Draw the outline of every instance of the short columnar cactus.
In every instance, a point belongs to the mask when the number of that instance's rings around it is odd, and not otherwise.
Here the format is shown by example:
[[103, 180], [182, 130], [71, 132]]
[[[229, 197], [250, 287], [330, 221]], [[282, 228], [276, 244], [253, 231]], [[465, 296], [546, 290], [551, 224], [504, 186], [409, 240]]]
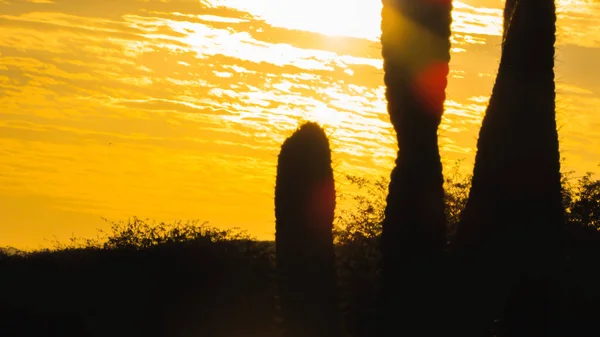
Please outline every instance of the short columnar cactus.
[[336, 199], [333, 172], [331, 166], [331, 154], [328, 139], [323, 129], [315, 123], [305, 123], [283, 143], [278, 159], [275, 193], [276, 235], [276, 258], [280, 293], [279, 297], [285, 336], [292, 337], [334, 337], [339, 335], [333, 239], [332, 232]]

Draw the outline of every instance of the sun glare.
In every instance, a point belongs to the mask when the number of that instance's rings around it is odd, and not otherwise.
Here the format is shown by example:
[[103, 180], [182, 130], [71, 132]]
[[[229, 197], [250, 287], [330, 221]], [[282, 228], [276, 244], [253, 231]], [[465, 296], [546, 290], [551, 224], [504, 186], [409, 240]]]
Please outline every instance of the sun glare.
[[250, 12], [273, 26], [320, 33], [332, 36], [343, 36], [363, 38], [377, 40], [380, 34], [381, 1], [363, 0], [305, 0], [301, 1], [291, 0], [257, 0], [253, 1], [243, 0], [209, 0], [213, 6], [226, 6]]
[[340, 127], [340, 126], [345, 119], [344, 113], [326, 106], [323, 106], [313, 111], [307, 112], [305, 117], [308, 120], [315, 121], [321, 125], [336, 128]]

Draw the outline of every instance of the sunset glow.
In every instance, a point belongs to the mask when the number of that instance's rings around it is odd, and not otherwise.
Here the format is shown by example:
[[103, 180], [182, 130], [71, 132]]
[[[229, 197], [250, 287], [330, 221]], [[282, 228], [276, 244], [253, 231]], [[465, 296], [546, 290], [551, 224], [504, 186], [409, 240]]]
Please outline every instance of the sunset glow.
[[[103, 6], [85, 4], [80, 0], [0, 0], [0, 225], [0, 245], [28, 248], [47, 246], [54, 237], [64, 240], [71, 236], [95, 236], [97, 228], [104, 226], [101, 217], [118, 220], [133, 216], [160, 220], [199, 219], [221, 227], [240, 226], [259, 238], [273, 239], [274, 228], [273, 199], [275, 167], [280, 144], [302, 121], [313, 120], [324, 125], [330, 137], [338, 194], [345, 191], [344, 175], [389, 176], [396, 151], [395, 137], [386, 110], [381, 53], [379, 45], [381, 2], [368, 0], [212, 0], [208, 1], [170, 0], [119, 0]], [[567, 159], [565, 170], [600, 172], [600, 22], [600, 3], [582, 0], [563, 0], [559, 2], [558, 39], [556, 65], [558, 119], [562, 155]], [[444, 162], [464, 158], [464, 171], [471, 171], [477, 135], [499, 63], [503, 2], [499, 0], [454, 1], [452, 56], [443, 120], [439, 133]]]
[[360, 0], [307, 0], [303, 1], [283, 0], [255, 0], [251, 1], [239, 0], [209, 0], [213, 6], [225, 6], [249, 12], [257, 18], [265, 20], [270, 25], [295, 30], [306, 31], [324, 34], [331, 36], [342, 36], [362, 38], [377, 41], [380, 34], [379, 23], [380, 25], [381, 2]]

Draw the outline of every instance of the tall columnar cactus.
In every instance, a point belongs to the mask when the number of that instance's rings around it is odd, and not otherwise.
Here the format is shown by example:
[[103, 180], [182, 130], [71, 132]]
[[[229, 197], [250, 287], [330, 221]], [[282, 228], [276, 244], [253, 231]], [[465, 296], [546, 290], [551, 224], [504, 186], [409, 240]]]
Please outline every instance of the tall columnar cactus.
[[437, 129], [441, 121], [450, 58], [451, 0], [383, 0], [381, 30], [382, 55], [384, 63], [386, 94], [390, 119], [396, 132], [399, 149], [390, 182], [382, 236], [382, 335], [439, 336], [445, 327], [439, 320], [445, 315], [440, 305], [444, 280], [440, 279], [446, 238], [445, 229], [443, 178], [438, 143]]
[[555, 114], [554, 55], [556, 13], [554, 0], [508, 0], [506, 18], [510, 17], [510, 24], [506, 24], [500, 65], [490, 101], [480, 131], [470, 196], [462, 217], [456, 240], [458, 253], [464, 267], [463, 308], [471, 308], [461, 315], [464, 320], [462, 336], [481, 336], [495, 317], [503, 316], [509, 336], [549, 336], [556, 318], [552, 316], [551, 268], [557, 268], [563, 219], [561, 198], [559, 150]]
[[336, 284], [332, 227], [335, 205], [335, 190], [329, 143], [325, 132], [316, 123], [305, 123], [283, 143], [278, 160], [275, 194], [276, 238], [276, 258], [278, 273], [283, 326], [287, 337], [334, 337], [339, 335], [336, 290]]
[[517, 0], [506, 0], [504, 6], [505, 6], [503, 12], [503, 43], [505, 39], [506, 38], [506, 34], [508, 31], [514, 11]]

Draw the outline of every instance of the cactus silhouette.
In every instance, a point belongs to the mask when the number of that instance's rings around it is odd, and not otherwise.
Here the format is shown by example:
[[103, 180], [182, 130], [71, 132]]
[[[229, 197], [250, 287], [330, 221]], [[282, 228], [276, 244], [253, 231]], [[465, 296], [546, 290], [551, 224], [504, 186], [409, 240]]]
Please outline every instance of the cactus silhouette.
[[495, 84], [480, 132], [470, 194], [467, 204], [462, 214], [456, 240], [457, 255], [463, 266], [462, 301], [467, 312], [461, 312], [462, 330], [456, 335], [467, 336], [483, 336], [495, 318], [503, 316], [503, 328], [509, 336], [548, 336], [559, 331], [550, 327], [555, 321], [550, 277], [551, 267], [557, 267], [564, 213], [561, 202], [560, 161], [555, 113], [554, 54], [556, 12], [553, 0], [507, 0], [505, 15], [505, 29], [501, 60]]
[[508, 32], [512, 17], [515, 7], [517, 0], [506, 0], [504, 5], [505, 5], [503, 12], [503, 42], [505, 41], [506, 37], [506, 33]]
[[437, 336], [446, 327], [439, 322], [445, 314], [441, 306], [442, 269], [446, 236], [445, 231], [444, 198], [442, 168], [438, 146], [437, 130], [442, 118], [450, 56], [451, 1], [383, 0], [381, 30], [382, 55], [384, 63], [386, 94], [390, 119], [396, 132], [399, 149], [391, 176], [381, 242], [382, 262], [382, 335]]
[[334, 217], [335, 201], [335, 190], [329, 142], [323, 129], [315, 123], [305, 123], [283, 143], [278, 159], [275, 193], [276, 235], [276, 258], [279, 283], [279, 294], [284, 333], [288, 337], [334, 337], [339, 335], [339, 316], [337, 309], [336, 283], [332, 229]]

